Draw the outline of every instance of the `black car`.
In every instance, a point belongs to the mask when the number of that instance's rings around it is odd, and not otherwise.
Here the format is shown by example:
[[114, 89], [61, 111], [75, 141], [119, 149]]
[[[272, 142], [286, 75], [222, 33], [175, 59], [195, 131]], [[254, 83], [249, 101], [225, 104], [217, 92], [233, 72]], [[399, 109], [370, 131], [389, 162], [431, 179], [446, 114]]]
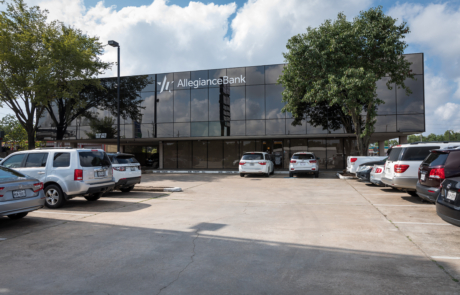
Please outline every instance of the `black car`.
[[366, 182], [370, 182], [370, 174], [374, 165], [384, 165], [385, 163], [387, 158], [385, 158], [385, 159], [377, 161], [367, 162], [360, 165], [356, 174], [359, 180]]
[[460, 226], [460, 177], [455, 177], [444, 180], [441, 185], [441, 190], [436, 203], [436, 210], [438, 215], [445, 221], [455, 225]]

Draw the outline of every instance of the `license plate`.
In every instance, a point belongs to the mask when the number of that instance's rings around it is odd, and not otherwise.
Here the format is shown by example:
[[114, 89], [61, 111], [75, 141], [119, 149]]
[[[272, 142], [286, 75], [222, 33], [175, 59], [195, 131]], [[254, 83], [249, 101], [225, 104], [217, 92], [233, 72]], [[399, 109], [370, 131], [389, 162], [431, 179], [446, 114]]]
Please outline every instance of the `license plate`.
[[248, 165], [253, 166], [254, 166], [254, 163], [251, 163]]
[[306, 163], [298, 163], [302, 166], [306, 166]]
[[457, 193], [456, 191], [448, 191], [447, 194], [447, 199], [454, 201], [455, 201]]
[[24, 190], [15, 190], [17, 191], [13, 191], [13, 198], [21, 198], [26, 197], [26, 191]]
[[105, 177], [105, 172], [103, 171], [98, 171], [97, 174], [98, 177]]
[[135, 171], [137, 169], [135, 167], [131, 167], [130, 169], [131, 171]]
[[421, 174], [421, 181], [425, 181], [426, 177], [426, 174]]

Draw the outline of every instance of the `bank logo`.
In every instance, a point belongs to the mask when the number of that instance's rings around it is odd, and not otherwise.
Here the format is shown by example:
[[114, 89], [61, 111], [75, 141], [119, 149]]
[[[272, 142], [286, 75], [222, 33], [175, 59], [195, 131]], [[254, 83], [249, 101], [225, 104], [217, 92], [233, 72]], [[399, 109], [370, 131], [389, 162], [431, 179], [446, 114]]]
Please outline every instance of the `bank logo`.
[[[221, 85], [236, 84], [241, 84], [239, 83], [245, 84], [246, 82], [244, 76], [240, 75], [239, 77], [232, 77], [224, 76], [217, 79], [203, 79], [199, 78], [198, 80], [179, 79], [179, 84], [178, 82], [177, 87], [188, 87], [197, 88], [200, 86]], [[156, 82], [160, 87], [160, 92], [167, 91], [171, 92], [170, 86], [175, 82], [174, 81], [170, 82], [167, 81], [167, 77], [165, 76], [162, 82]]]
[[[161, 86], [160, 93], [161, 93], [166, 90], [167, 92], [168, 90], [171, 94], [171, 92], [170, 88], [169, 90], [170, 82], [167, 81], [167, 77], [165, 75], [163, 82], [157, 82], [159, 86], [160, 84]], [[171, 83], [172, 84], [175, 82], [173, 81]]]

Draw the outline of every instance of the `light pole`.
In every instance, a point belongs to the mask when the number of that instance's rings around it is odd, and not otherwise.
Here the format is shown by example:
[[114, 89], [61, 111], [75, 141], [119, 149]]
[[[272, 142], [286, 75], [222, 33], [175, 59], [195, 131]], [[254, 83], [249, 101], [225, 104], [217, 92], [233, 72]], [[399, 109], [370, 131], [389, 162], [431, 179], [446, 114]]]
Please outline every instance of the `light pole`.
[[111, 41], [108, 41], [108, 45], [119, 48], [118, 49], [118, 60], [117, 67], [118, 65], [117, 84], [117, 153], [120, 153], [120, 47], [119, 43], [113, 40], [109, 40]]

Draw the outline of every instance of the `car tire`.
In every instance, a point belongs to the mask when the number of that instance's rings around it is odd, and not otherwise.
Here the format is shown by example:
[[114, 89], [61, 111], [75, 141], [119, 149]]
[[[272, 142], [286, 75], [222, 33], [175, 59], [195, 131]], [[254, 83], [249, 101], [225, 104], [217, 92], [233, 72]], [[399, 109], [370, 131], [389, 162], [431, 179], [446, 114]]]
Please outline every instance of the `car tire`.
[[120, 191], [127, 193], [131, 191], [134, 187], [135, 186], [129, 186], [131, 187], [121, 188], [120, 187]]
[[407, 193], [412, 196], [417, 197], [418, 197], [418, 193], [417, 195], [416, 191], [408, 191]]
[[61, 189], [58, 185], [52, 184], [47, 186], [46, 186], [44, 191], [45, 197], [45, 205], [47, 208], [54, 209], [59, 208], [64, 204], [66, 200], [64, 195]]
[[289, 177], [292, 177], [290, 178], [294, 177], [294, 174], [292, 172], [289, 172]]
[[314, 175], [315, 178], [319, 178], [319, 172], [316, 172]]
[[240, 172], [240, 177], [244, 177], [246, 175], [241, 173]]
[[13, 214], [6, 216], [10, 219], [15, 220], [20, 219], [24, 217], [29, 213], [27, 212], [22, 212], [24, 213], [19, 213]]
[[274, 167], [273, 169], [270, 174], [270, 175], [274, 175]]
[[91, 195], [83, 197], [88, 201], [97, 201], [101, 196], [101, 194], [93, 194]]

